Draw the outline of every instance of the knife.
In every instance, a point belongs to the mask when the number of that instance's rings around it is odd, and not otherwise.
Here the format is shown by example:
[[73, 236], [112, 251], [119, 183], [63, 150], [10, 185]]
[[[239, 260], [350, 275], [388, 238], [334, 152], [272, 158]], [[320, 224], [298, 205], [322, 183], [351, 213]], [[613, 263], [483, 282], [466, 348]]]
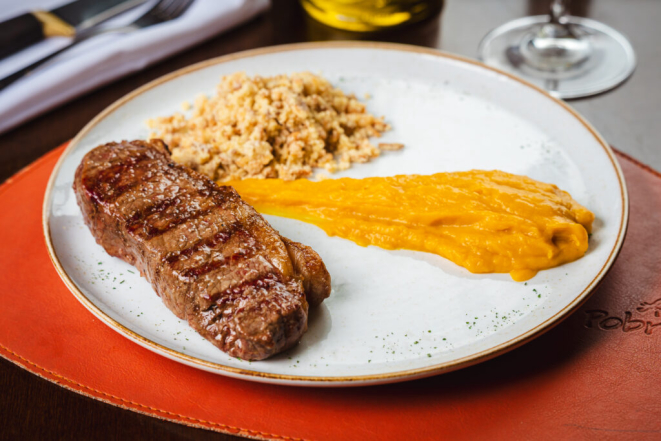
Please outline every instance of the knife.
[[34, 11], [17, 16], [0, 23], [0, 58], [6, 57], [46, 38], [56, 36], [72, 37], [84, 30], [104, 22], [142, 3], [146, 0], [77, 0], [49, 11]]

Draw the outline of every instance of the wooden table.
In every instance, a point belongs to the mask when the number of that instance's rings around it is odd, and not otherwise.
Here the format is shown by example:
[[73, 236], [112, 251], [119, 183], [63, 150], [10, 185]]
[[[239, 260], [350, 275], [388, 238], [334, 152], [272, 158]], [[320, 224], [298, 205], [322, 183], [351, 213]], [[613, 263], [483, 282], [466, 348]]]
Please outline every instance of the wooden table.
[[[540, 0], [447, 0], [442, 14], [415, 26], [378, 35], [361, 35], [332, 30], [306, 17], [296, 0], [273, 0], [273, 7], [269, 12], [236, 29], [149, 68], [86, 95], [0, 136], [0, 182], [58, 145], [73, 137], [89, 120], [115, 100], [145, 83], [172, 71], [202, 60], [252, 48], [303, 41], [362, 39], [390, 41], [428, 46], [473, 57], [480, 39], [492, 28], [517, 17], [546, 13], [547, 2]], [[571, 7], [574, 14], [593, 18], [615, 27], [629, 38], [637, 53], [639, 64], [632, 78], [618, 89], [598, 96], [571, 102], [614, 146], [657, 169], [661, 169], [661, 89], [657, 84], [661, 76], [661, 3], [657, 0], [574, 0]], [[226, 440], [238, 438], [162, 421], [118, 408], [75, 394], [30, 374], [0, 358], [0, 439], [203, 439]]]

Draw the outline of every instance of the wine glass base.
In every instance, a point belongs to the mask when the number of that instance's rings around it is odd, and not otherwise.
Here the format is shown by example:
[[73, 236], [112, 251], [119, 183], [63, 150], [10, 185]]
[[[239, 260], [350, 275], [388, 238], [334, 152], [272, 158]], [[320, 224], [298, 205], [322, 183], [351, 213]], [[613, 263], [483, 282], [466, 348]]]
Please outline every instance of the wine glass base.
[[634, 71], [636, 64], [635, 54], [629, 41], [620, 33], [611, 27], [590, 19], [570, 16], [565, 18], [568, 24], [575, 26], [589, 39], [594, 50], [589, 59], [578, 68], [565, 71], [549, 72], [537, 70], [527, 65], [519, 51], [520, 45], [536, 27], [549, 22], [549, 17], [545, 15], [526, 17], [509, 22], [493, 30], [483, 38], [478, 49], [478, 58], [487, 64], [514, 74], [530, 82], [547, 90], [551, 95], [564, 99], [580, 98], [597, 94], [613, 89], [625, 81]]

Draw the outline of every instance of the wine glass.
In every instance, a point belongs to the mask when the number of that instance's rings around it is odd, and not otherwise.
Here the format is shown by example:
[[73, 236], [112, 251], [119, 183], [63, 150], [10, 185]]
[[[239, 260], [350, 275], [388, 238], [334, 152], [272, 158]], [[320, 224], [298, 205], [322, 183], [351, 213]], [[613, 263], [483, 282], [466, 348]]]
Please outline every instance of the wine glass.
[[515, 74], [547, 90], [554, 96], [565, 99], [578, 98], [598, 94], [614, 88], [625, 81], [633, 73], [636, 63], [635, 53], [630, 43], [621, 33], [602, 23], [586, 18], [569, 16], [567, 12], [567, 0], [552, 0], [549, 16], [534, 16], [521, 18], [502, 25], [488, 33], [481, 42], [478, 50], [479, 58], [485, 63]]

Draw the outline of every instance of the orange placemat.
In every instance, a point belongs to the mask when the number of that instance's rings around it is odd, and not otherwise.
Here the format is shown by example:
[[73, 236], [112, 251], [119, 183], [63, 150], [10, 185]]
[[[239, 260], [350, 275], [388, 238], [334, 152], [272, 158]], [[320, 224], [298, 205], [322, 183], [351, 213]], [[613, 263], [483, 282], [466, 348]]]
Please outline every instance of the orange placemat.
[[256, 438], [329, 440], [474, 438], [487, 439], [556, 439], [601, 438], [660, 439], [661, 433], [661, 175], [623, 155], [619, 156], [629, 186], [632, 219], [621, 256], [594, 296], [577, 312], [553, 330], [521, 348], [480, 365], [436, 377], [399, 384], [359, 388], [323, 389], [274, 386], [226, 378], [181, 365], [135, 345], [100, 322], [71, 295], [53, 268], [47, 254], [41, 227], [41, 210], [45, 184], [63, 148], [50, 153], [0, 187], [0, 355], [38, 375], [77, 392], [128, 409], [185, 424]]

